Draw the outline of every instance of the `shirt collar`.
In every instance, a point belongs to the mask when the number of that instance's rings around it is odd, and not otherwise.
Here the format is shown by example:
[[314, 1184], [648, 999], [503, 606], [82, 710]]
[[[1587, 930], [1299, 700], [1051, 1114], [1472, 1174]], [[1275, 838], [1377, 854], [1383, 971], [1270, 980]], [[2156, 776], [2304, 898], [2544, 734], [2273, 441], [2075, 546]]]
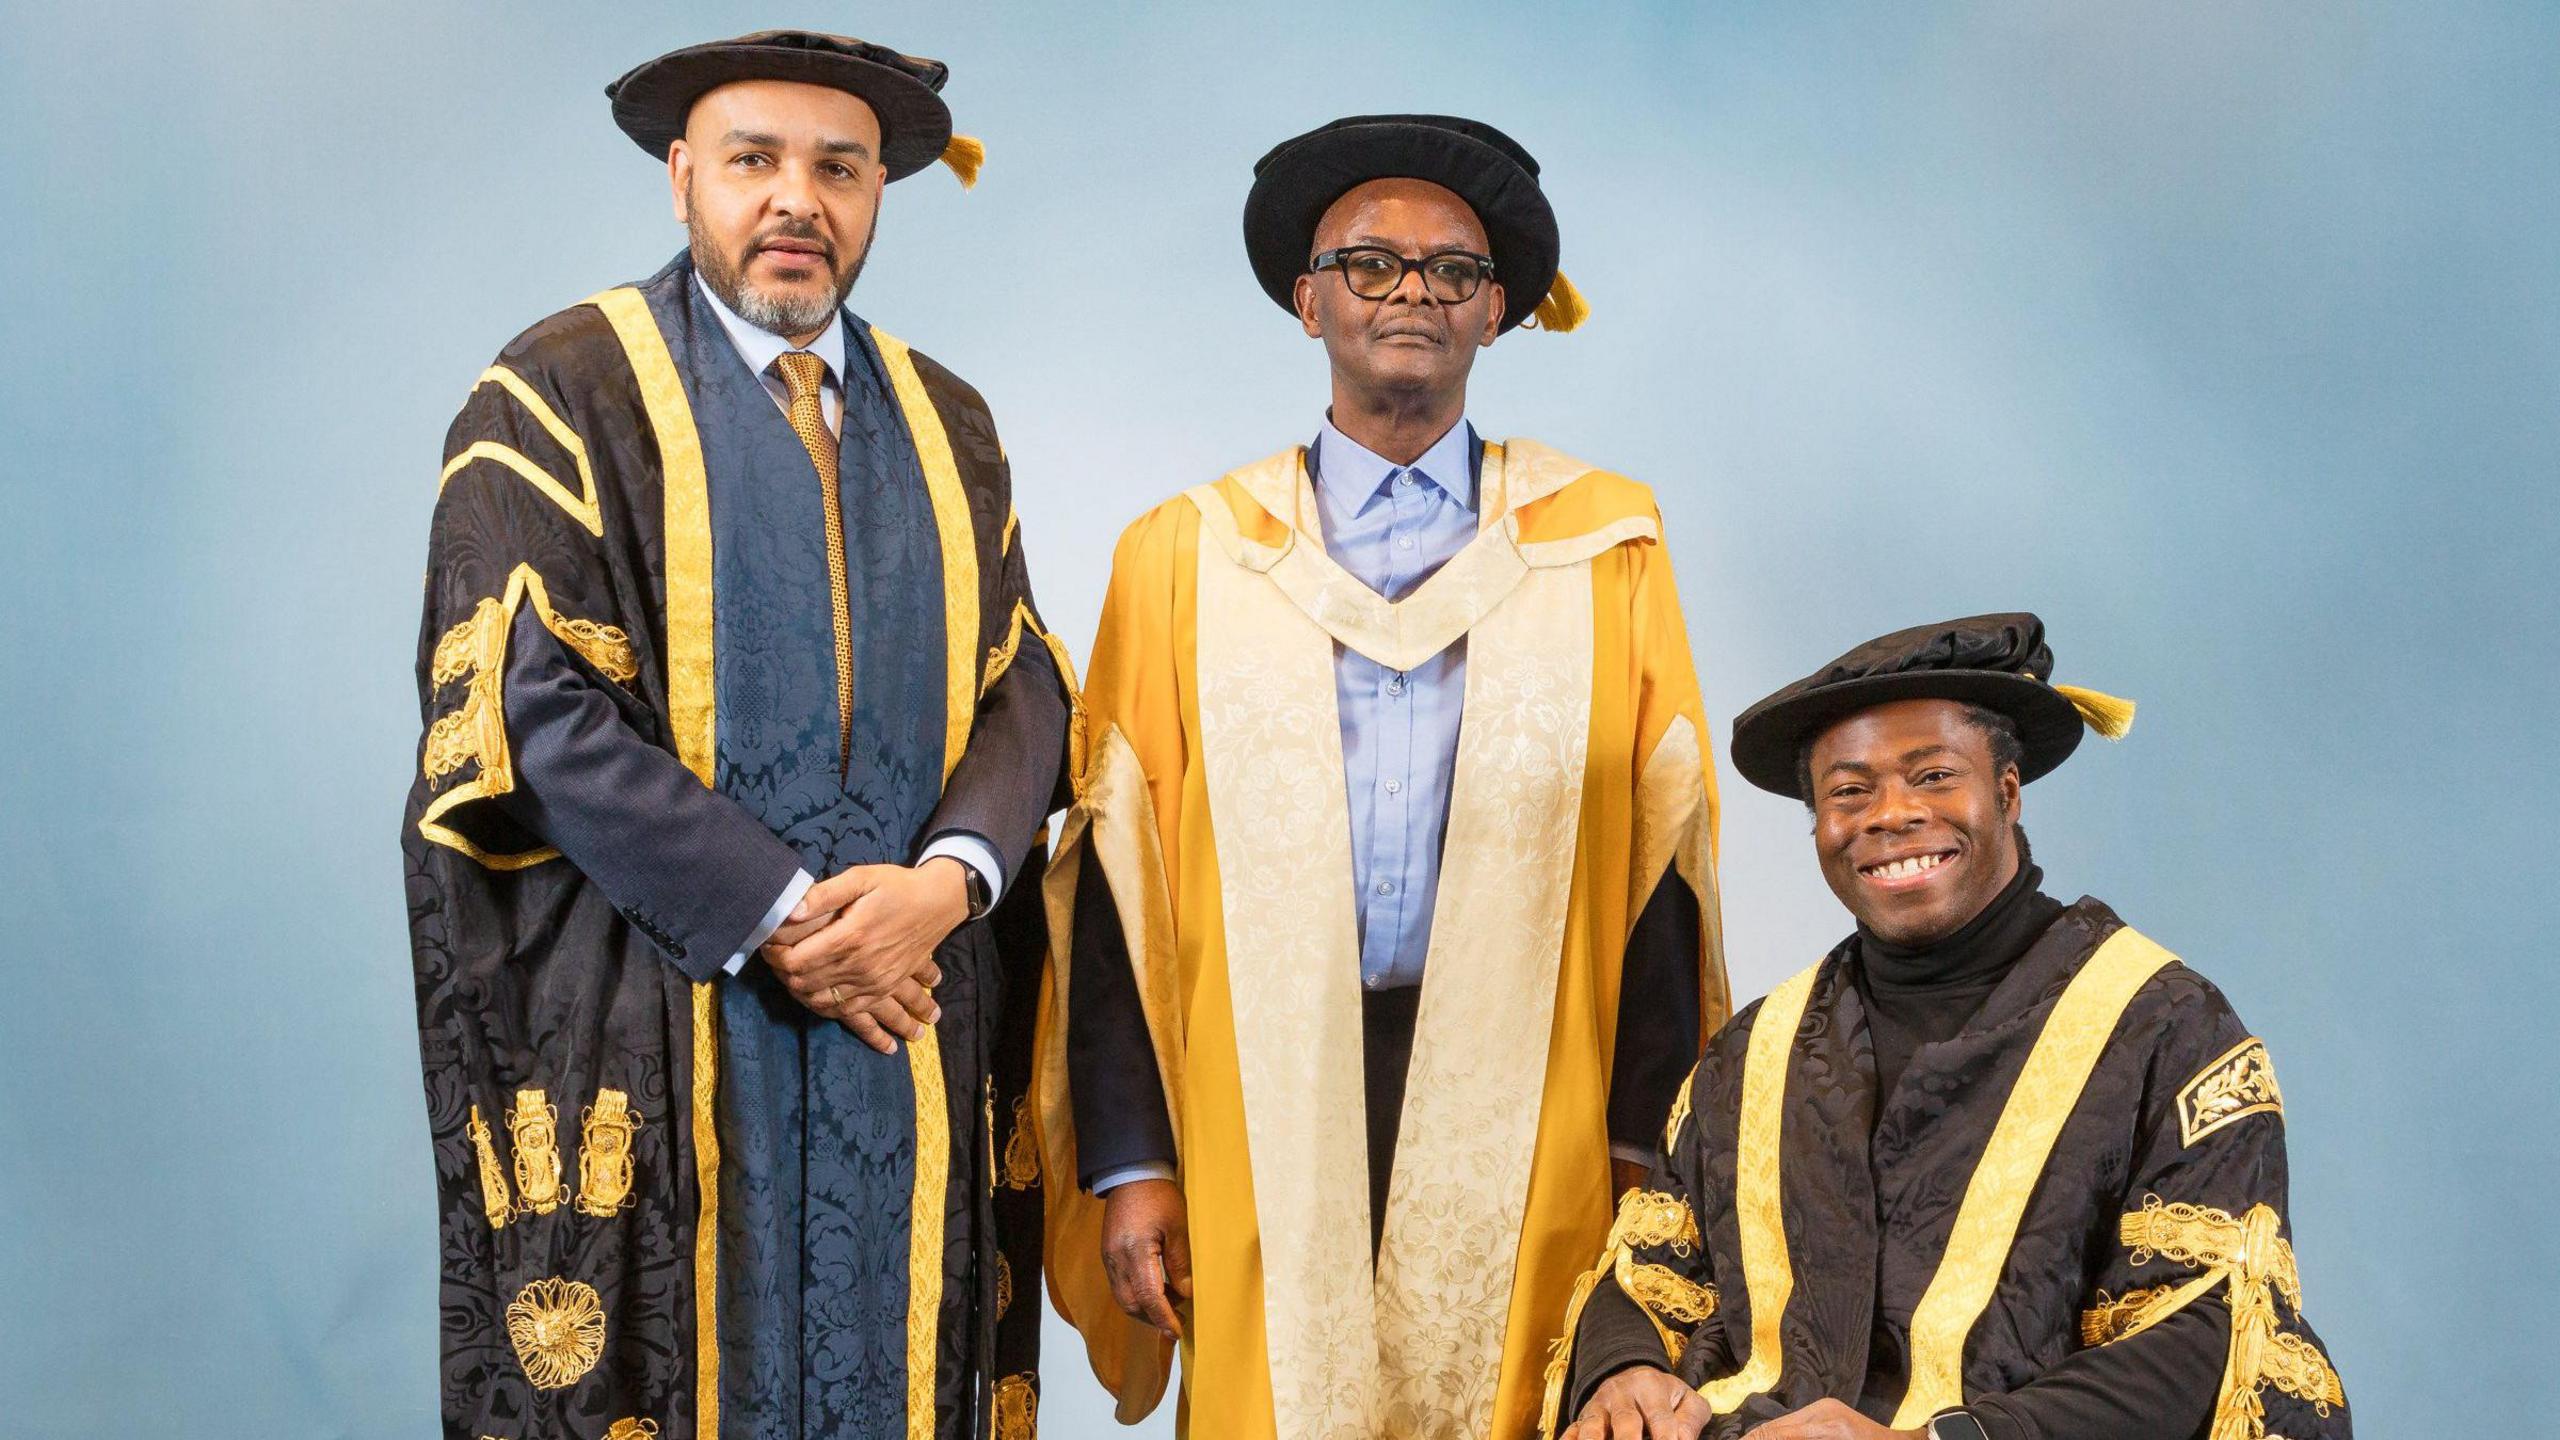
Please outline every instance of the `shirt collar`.
[[[762, 329], [737, 314], [714, 293], [697, 272], [696, 281], [733, 344], [752, 372], [762, 379], [779, 356], [793, 349], [787, 338]], [[839, 305], [823, 331], [806, 348], [824, 363], [827, 379], [841, 394], [845, 387], [842, 368], [847, 347], [842, 309]]]
[[1472, 514], [1476, 506], [1472, 425], [1461, 418], [1411, 466], [1400, 466], [1368, 449], [1339, 430], [1327, 416], [1316, 441], [1320, 472], [1315, 478], [1319, 501], [1337, 523], [1357, 516], [1399, 475], [1409, 470], [1419, 481], [1434, 486]]

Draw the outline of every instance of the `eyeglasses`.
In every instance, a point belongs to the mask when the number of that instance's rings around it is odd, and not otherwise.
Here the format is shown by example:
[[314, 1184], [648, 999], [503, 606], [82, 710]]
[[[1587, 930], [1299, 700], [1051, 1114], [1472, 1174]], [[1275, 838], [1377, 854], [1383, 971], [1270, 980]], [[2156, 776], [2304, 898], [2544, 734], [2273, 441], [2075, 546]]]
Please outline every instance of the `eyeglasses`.
[[1461, 304], [1472, 298], [1485, 280], [1494, 274], [1494, 260], [1489, 256], [1458, 250], [1444, 251], [1414, 259], [1384, 248], [1362, 246], [1331, 249], [1314, 255], [1309, 270], [1338, 269], [1353, 294], [1367, 300], [1383, 300], [1395, 293], [1408, 273], [1420, 272], [1425, 289], [1431, 298], [1443, 304]]

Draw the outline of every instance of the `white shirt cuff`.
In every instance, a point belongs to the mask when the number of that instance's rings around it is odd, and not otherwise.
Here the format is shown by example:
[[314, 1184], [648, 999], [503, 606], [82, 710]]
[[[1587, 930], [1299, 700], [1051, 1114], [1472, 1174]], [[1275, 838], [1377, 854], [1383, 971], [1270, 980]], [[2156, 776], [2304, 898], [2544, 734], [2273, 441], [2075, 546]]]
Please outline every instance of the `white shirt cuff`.
[[1173, 1166], [1163, 1162], [1144, 1162], [1107, 1170], [1096, 1178], [1090, 1188], [1090, 1193], [1098, 1199], [1119, 1186], [1143, 1179], [1173, 1180], [1174, 1176]]
[[981, 877], [991, 901], [1003, 897], [1004, 875], [1000, 859], [993, 847], [973, 834], [954, 831], [938, 837], [924, 849], [917, 863], [944, 856], [956, 859], [967, 865]]
[[1609, 1149], [1613, 1159], [1643, 1166], [1650, 1170], [1657, 1158], [1657, 1153], [1652, 1147], [1613, 1143]]
[[740, 973], [749, 958], [783, 923], [814, 883], [814, 877], [804, 870], [798, 872], [787, 882], [780, 895], [741, 947], [724, 965], [725, 972], [732, 975]]

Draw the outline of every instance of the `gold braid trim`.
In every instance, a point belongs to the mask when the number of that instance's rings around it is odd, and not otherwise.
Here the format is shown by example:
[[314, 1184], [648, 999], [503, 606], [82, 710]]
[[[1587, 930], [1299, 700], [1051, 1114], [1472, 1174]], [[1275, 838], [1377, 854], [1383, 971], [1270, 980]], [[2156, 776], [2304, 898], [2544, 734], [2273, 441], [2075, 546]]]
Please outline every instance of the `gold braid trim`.
[[562, 1166], [557, 1146], [557, 1108], [547, 1102], [544, 1089], [521, 1089], [506, 1117], [513, 1150], [520, 1211], [546, 1215], [562, 1204]]
[[2279, 1330], [2278, 1294], [2298, 1319], [2302, 1306], [2295, 1252], [2280, 1233], [2281, 1219], [2269, 1205], [2256, 1205], [2240, 1218], [2213, 1207], [2167, 1202], [2152, 1194], [2141, 1209], [2124, 1215], [2118, 1228], [2135, 1267], [2162, 1260], [2193, 1266], [2204, 1273], [2165, 1297], [2152, 1290], [2141, 1310], [2115, 1315], [2134, 1295], [2084, 1315], [2084, 1337], [2102, 1311], [2119, 1321], [2112, 1339], [2139, 1332], [2219, 1284], [2226, 1286], [2232, 1315], [2232, 1341], [2208, 1440], [2266, 1440], [2263, 1388], [2270, 1384], [2313, 1405], [2321, 1415], [2344, 1402], [2343, 1388], [2332, 1365], [2312, 1342]]
[[493, 1229], [503, 1228], [511, 1215], [513, 1207], [505, 1177], [495, 1153], [490, 1129], [482, 1117], [479, 1107], [475, 1104], [470, 1107], [467, 1130], [474, 1148], [485, 1216]]
[[1629, 1295], [1650, 1312], [1693, 1326], [1710, 1318], [1718, 1308], [1719, 1298], [1714, 1288], [1690, 1280], [1665, 1266], [1645, 1263], [1632, 1265], [1620, 1278]]
[[583, 1116], [579, 1162], [580, 1185], [575, 1207], [582, 1214], [609, 1218], [627, 1203], [634, 1183], [633, 1138], [645, 1118], [629, 1108], [627, 1093], [606, 1087], [599, 1090], [595, 1104], [587, 1108]]
[[1538, 1433], [1549, 1440], [1557, 1433], [1565, 1383], [1571, 1364], [1574, 1337], [1584, 1309], [1603, 1276], [1615, 1278], [1622, 1292], [1647, 1315], [1675, 1365], [1685, 1349], [1685, 1336], [1664, 1325], [1662, 1315], [1693, 1325], [1713, 1314], [1718, 1300], [1713, 1288], [1692, 1283], [1666, 1267], [1634, 1260], [1635, 1249], [1667, 1247], [1680, 1259], [1693, 1255], [1702, 1243], [1693, 1212], [1682, 1199], [1668, 1193], [1639, 1188], [1624, 1195], [1599, 1262], [1575, 1281], [1558, 1338], [1550, 1343]]
[[2093, 1348], [2137, 1332], [2151, 1306], [2175, 1293], [2176, 1286], [2164, 1285], [2130, 1290], [2120, 1297], [2111, 1297], [2103, 1290], [2098, 1292], [2095, 1305], [2082, 1313], [2081, 1332], [2083, 1346]]
[[1666, 1154], [1676, 1146], [1681, 1127], [1692, 1115], [1692, 1086], [1695, 1078], [1694, 1073], [1684, 1081], [1671, 1105], [1664, 1132], [1663, 1147]]
[[653, 1440], [658, 1433], [658, 1425], [652, 1420], [637, 1418], [624, 1418], [612, 1422], [605, 1434], [604, 1440]]

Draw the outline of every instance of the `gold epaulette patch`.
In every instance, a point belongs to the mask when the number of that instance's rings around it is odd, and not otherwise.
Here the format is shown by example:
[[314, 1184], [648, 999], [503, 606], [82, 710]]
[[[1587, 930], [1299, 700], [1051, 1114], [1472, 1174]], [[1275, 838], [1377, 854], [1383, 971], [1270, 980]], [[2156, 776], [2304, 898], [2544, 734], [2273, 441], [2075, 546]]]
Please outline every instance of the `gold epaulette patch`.
[[2136, 1321], [2155, 1304], [2175, 1291], [2172, 1285], [2131, 1289], [2120, 1297], [2110, 1297], [2103, 1291], [2099, 1292], [2096, 1303], [2081, 1316], [2082, 1344], [2089, 1348], [2109, 1343], [2131, 1332]]
[[2182, 1087], [2177, 1097], [2184, 1146], [2191, 1147], [2206, 1136], [2249, 1115], [2264, 1112], [2282, 1115], [2282, 1099], [2267, 1050], [2262, 1040], [2251, 1037], [2211, 1063]]
[[1713, 1288], [1690, 1280], [1665, 1266], [1653, 1264], [1633, 1264], [1626, 1272], [1630, 1296], [1655, 1315], [1695, 1326], [1714, 1314], [1718, 1306], [1718, 1296]]

